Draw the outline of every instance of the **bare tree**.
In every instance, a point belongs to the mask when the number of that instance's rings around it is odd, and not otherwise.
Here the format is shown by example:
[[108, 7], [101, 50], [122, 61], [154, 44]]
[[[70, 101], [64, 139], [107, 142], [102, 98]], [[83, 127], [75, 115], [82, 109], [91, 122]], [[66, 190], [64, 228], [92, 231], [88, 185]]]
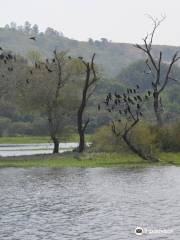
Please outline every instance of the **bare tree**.
[[82, 92], [81, 101], [81, 102], [78, 108], [77, 117], [77, 123], [79, 138], [79, 143], [78, 152], [83, 152], [85, 148], [85, 132], [90, 120], [88, 117], [85, 121], [84, 118], [84, 113], [89, 99], [92, 95], [95, 89], [96, 85], [96, 83], [98, 79], [94, 63], [95, 55], [94, 53], [93, 55], [90, 62], [85, 61], [82, 57], [79, 57], [79, 59], [83, 64], [85, 68], [85, 75]]
[[[135, 127], [140, 121], [143, 116], [143, 107], [144, 103], [148, 100], [150, 96], [148, 92], [145, 96], [141, 95], [139, 91], [139, 85], [137, 85], [135, 89], [128, 88], [127, 91], [121, 94], [115, 92], [113, 95], [110, 91], [108, 94], [103, 104], [104, 104], [105, 108], [110, 115], [111, 117], [111, 124], [112, 130], [116, 137], [121, 137], [133, 153], [137, 154], [140, 157], [146, 160], [155, 162], [159, 160], [156, 157], [152, 156], [151, 152], [146, 153], [139, 147], [134, 144], [131, 140], [131, 136], [132, 132]], [[100, 110], [100, 105], [99, 108]]]
[[162, 106], [161, 93], [165, 90], [167, 86], [170, 81], [177, 81], [177, 79], [173, 78], [171, 73], [174, 65], [180, 58], [177, 51], [174, 55], [173, 55], [171, 60], [168, 65], [166, 72], [166, 73], [162, 78], [162, 73], [161, 69], [163, 64], [163, 55], [162, 51], [159, 52], [159, 56], [156, 58], [153, 53], [153, 42], [154, 36], [160, 24], [164, 21], [165, 17], [163, 17], [160, 20], [152, 18], [153, 17], [149, 16], [153, 23], [153, 29], [150, 35], [148, 35], [143, 39], [144, 45], [142, 45], [136, 44], [135, 46], [143, 52], [145, 53], [146, 59], [145, 63], [146, 63], [148, 70], [148, 74], [151, 74], [153, 78], [152, 84], [153, 96], [153, 106], [157, 122], [157, 123], [160, 127], [163, 123], [162, 110]]

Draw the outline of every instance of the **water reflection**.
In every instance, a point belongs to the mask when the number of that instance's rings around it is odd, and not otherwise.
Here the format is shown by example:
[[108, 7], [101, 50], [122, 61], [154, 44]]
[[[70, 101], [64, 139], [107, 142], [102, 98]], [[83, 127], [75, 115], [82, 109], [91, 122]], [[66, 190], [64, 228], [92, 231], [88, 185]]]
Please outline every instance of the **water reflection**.
[[174, 233], [170, 235], [145, 235], [142, 239], [177, 239], [180, 234], [179, 222], [180, 196], [180, 169], [175, 167], [158, 167], [138, 170], [134, 169], [108, 168], [88, 169], [31, 169], [27, 170], [23, 169], [0, 169], [0, 239], [7, 240], [12, 240], [16, 239], [20, 240], [29, 239], [33, 240], [40, 239], [59, 239], [111, 239], [116, 240], [139, 239], [134, 234], [134, 230], [136, 226], [155, 228], [164, 228], [173, 229]]

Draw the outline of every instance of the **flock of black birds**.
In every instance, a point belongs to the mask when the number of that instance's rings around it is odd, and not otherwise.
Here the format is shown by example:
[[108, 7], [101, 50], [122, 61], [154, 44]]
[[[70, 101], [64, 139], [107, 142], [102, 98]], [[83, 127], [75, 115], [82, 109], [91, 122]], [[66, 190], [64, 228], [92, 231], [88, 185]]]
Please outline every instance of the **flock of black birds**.
[[[129, 120], [134, 120], [139, 119], [139, 117], [143, 116], [142, 109], [143, 104], [151, 97], [151, 91], [148, 91], [143, 97], [140, 91], [140, 86], [136, 84], [136, 88], [127, 88], [126, 91], [120, 94], [116, 92], [113, 93], [109, 92], [106, 97], [104, 102], [101, 104], [98, 104], [98, 108], [99, 112], [101, 109], [101, 105], [105, 106], [105, 110], [109, 112], [110, 114], [117, 113], [123, 117], [127, 118]], [[118, 119], [119, 122], [121, 122], [121, 119]]]
[[[7, 69], [10, 73], [11, 72], [14, 70], [12, 63], [13, 61], [16, 62], [16, 56], [11, 54], [12, 53], [5, 53], [2, 47], [0, 47], [0, 52], [1, 50], [0, 57], [0, 61], [4, 63], [6, 66], [7, 64]], [[5, 78], [5, 74], [3, 73], [1, 73], [1, 77], [4, 78]]]

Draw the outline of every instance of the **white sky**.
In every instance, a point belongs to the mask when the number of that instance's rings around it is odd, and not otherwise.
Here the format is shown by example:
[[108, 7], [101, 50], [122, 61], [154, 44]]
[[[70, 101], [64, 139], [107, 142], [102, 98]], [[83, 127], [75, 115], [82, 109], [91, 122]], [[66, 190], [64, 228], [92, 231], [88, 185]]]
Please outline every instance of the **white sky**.
[[141, 39], [150, 31], [152, 26], [150, 21], [145, 14], [150, 14], [155, 17], [159, 17], [163, 14], [166, 14], [167, 18], [162, 24], [155, 39], [155, 43], [173, 45], [180, 45], [180, 0], [27, 0], [0, 0], [1, 11], [0, 26], [3, 26], [8, 23], [15, 21], [18, 25], [22, 25], [27, 20], [33, 24], [37, 23], [42, 31], [47, 27], [52, 27], [59, 31], [63, 32], [65, 36], [80, 40], [86, 40], [90, 37], [94, 39], [99, 39], [103, 37], [116, 42], [120, 42], [141, 43]]

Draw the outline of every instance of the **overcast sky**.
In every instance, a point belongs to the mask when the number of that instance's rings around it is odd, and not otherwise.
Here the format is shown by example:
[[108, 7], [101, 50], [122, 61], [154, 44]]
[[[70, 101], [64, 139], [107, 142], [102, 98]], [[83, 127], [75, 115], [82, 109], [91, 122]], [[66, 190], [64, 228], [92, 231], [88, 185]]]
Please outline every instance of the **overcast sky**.
[[3, 26], [8, 23], [15, 21], [18, 25], [22, 25], [27, 20], [33, 24], [37, 23], [42, 31], [48, 26], [63, 32], [65, 36], [80, 40], [87, 40], [88, 38], [99, 39], [103, 37], [116, 42], [121, 42], [140, 43], [142, 38], [150, 31], [152, 26], [150, 21], [145, 14], [150, 14], [155, 17], [160, 17], [162, 13], [167, 15], [166, 19], [162, 24], [158, 31], [157, 37], [155, 38], [155, 42], [159, 44], [180, 45], [180, 0], [28, 0], [0, 0], [1, 10], [0, 25]]

